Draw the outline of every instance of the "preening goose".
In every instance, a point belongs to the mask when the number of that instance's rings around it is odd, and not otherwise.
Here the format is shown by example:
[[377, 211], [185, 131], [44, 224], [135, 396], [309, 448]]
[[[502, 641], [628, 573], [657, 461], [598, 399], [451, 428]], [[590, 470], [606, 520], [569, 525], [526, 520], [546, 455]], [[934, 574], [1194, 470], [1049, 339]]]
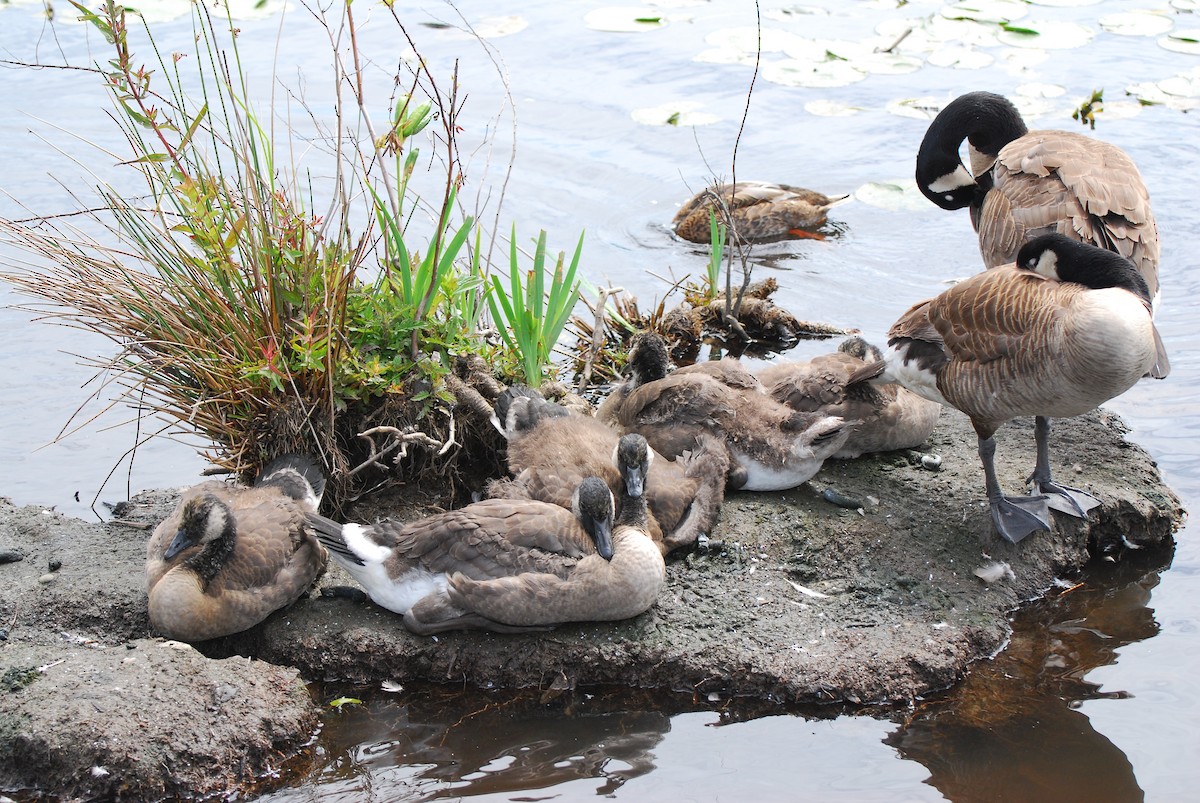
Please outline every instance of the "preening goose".
[[557, 505], [531, 500], [488, 499], [407, 525], [385, 521], [373, 525], [341, 524], [321, 517], [311, 517], [320, 539], [329, 547], [333, 557], [351, 573], [377, 604], [403, 615], [406, 628], [424, 636], [452, 629], [485, 629], [500, 632], [543, 630], [561, 622], [615, 620], [638, 615], [653, 604], [666, 578], [662, 555], [646, 534], [644, 496], [622, 499], [622, 516], [613, 527], [613, 497], [604, 481], [592, 476], [581, 483], [575, 498], [574, 513]]
[[[1057, 130], [1029, 131], [1015, 106], [1003, 96], [987, 92], [970, 92], [947, 104], [931, 123], [920, 146], [916, 162], [916, 183], [929, 200], [947, 210], [969, 207], [985, 265], [991, 267], [1012, 262], [1022, 244], [1040, 234], [1056, 232], [1128, 257], [1142, 274], [1154, 300], [1158, 295], [1159, 239], [1147, 189], [1133, 161], [1118, 147], [1079, 133]], [[968, 142], [970, 169], [963, 165], [958, 151], [964, 139]]]
[[[1014, 544], [1035, 530], [1051, 528], [1048, 507], [1082, 518], [1098, 502], [1087, 493], [1052, 482], [1049, 461], [1049, 417], [1072, 417], [1089, 411], [1129, 389], [1153, 365], [1159, 341], [1151, 316], [1149, 291], [1143, 278], [1130, 261], [1109, 251], [1056, 234], [1039, 236], [1021, 247], [1015, 265], [1001, 266], [970, 277], [933, 299], [914, 306], [891, 327], [886, 361], [864, 368], [857, 379], [873, 375], [880, 381], [896, 381], [929, 399], [950, 405], [968, 414], [976, 431], [993, 521], [999, 534]], [[1036, 415], [1037, 454], [1032, 497], [1003, 496], [994, 471], [994, 432], [1012, 417]]]
[[649, 530], [664, 554], [695, 542], [700, 535], [709, 533], [716, 521], [724, 496], [729, 459], [722, 444], [716, 439], [702, 438], [690, 452], [673, 461], [655, 454], [642, 438], [624, 439], [616, 429], [590, 416], [573, 413], [519, 386], [502, 393], [496, 404], [497, 418], [503, 416], [505, 423], [501, 430], [508, 440], [508, 466], [514, 477], [489, 484], [488, 496], [533, 499], [569, 507], [572, 493], [585, 476], [599, 476], [619, 495], [624, 474], [635, 476], [644, 486], [650, 511]]
[[728, 450], [730, 462], [729, 488], [751, 490], [779, 490], [797, 486], [814, 476], [825, 459], [842, 447], [852, 427], [839, 417], [794, 411], [754, 388], [740, 389], [729, 385], [702, 369], [667, 373], [669, 358], [663, 338], [651, 333], [638, 334], [630, 350], [631, 379], [614, 393], [615, 400], [603, 410], [623, 431], [641, 433], [655, 450], [669, 457], [694, 448], [704, 434], [719, 439]]
[[780, 361], [764, 367], [758, 375], [765, 393], [795, 410], [837, 416], [856, 424], [843, 446], [831, 456], [838, 459], [854, 458], [863, 454], [917, 447], [926, 441], [935, 427], [942, 408], [939, 403], [926, 399], [899, 385], [891, 384], [876, 385], [867, 381], [851, 382], [850, 377], [866, 365], [883, 360], [880, 351], [859, 336], [844, 340], [836, 352], [820, 355], [803, 362]]
[[239, 487], [216, 481], [203, 482], [187, 490], [170, 516], [158, 525], [148, 542], [146, 568], [150, 621], [156, 631], [168, 637], [190, 642], [207, 640], [246, 630], [299, 598], [325, 569], [326, 552], [306, 528], [305, 515], [317, 511], [324, 486], [324, 478], [316, 463], [296, 455], [285, 455], [267, 466], [252, 488]]
[[739, 181], [734, 184], [724, 183], [715, 185], [699, 193], [684, 203], [673, 218], [672, 225], [677, 236], [692, 242], [708, 243], [711, 237], [710, 212], [714, 207], [714, 194], [728, 207], [733, 228], [742, 239], [752, 241], [768, 240], [790, 236], [823, 240], [824, 235], [815, 230], [825, 223], [830, 208], [849, 199], [849, 195], [831, 197], [815, 191], [790, 185], [757, 181]]

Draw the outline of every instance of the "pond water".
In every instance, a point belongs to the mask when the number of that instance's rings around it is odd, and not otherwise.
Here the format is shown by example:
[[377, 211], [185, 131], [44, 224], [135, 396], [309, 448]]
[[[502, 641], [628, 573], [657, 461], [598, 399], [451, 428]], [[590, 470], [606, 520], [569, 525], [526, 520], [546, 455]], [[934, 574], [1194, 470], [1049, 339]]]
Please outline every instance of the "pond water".
[[[455, 58], [468, 100], [462, 120], [464, 143], [495, 142], [491, 149], [465, 148], [467, 191], [495, 199], [513, 152], [498, 227], [528, 240], [544, 227], [552, 249], [568, 249], [586, 229], [583, 271], [592, 283], [621, 285], [648, 304], [667, 290], [670, 278], [704, 272], [705, 250], [673, 240], [666, 227], [677, 205], [715, 175], [728, 179], [737, 143], [736, 177], [784, 181], [832, 193], [911, 182], [914, 155], [929, 119], [911, 115], [914, 98], [945, 100], [975, 88], [1021, 97], [1034, 127], [1072, 128], [1071, 110], [1098, 88], [1107, 100], [1094, 134], [1123, 147], [1136, 160], [1151, 191], [1162, 240], [1163, 299], [1157, 319], [1174, 367], [1166, 382], [1143, 382], [1109, 405], [1132, 426], [1130, 437], [1150, 451], [1187, 508], [1200, 500], [1200, 419], [1193, 389], [1200, 378], [1200, 265], [1189, 245], [1200, 233], [1193, 205], [1198, 118], [1184, 109], [1200, 59], [1188, 43], [1199, 38], [1200, 12], [1191, 1], [1052, 0], [958, 5], [1026, 14], [1009, 26], [1043, 30], [1044, 51], [995, 25], [969, 48], [946, 42], [922, 52], [929, 19], [967, 15], [939, 2], [763, 2], [763, 62], [738, 140], [753, 69], [735, 49], [755, 28], [755, 5], [745, 0], [667, 2], [610, 13], [603, 3], [539, 0], [501, 17], [494, 3], [395, 3], [434, 75], [448, 75]], [[1169, 800], [1190, 798], [1199, 779], [1200, 697], [1192, 680], [1200, 663], [1200, 549], [1184, 526], [1171, 564], [1097, 568], [1085, 587], [1020, 613], [1011, 647], [946, 696], [889, 718], [755, 706], [719, 710], [684, 699], [625, 690], [543, 699], [440, 688], [386, 692], [320, 688], [322, 700], [357, 691], [370, 702], [331, 713], [319, 740], [319, 760], [263, 800], [576, 799], [607, 795], [629, 799], [848, 800]], [[155, 426], [118, 407], [61, 440], [59, 431], [98, 388], [76, 355], [108, 355], [112, 346], [88, 333], [30, 322], [26, 313], [0, 312], [0, 491], [19, 504], [40, 504], [89, 519], [131, 490], [192, 484], [206, 464], [186, 443], [158, 438], [139, 446], [131, 468], [126, 453]], [[0, 217], [66, 213], [92, 202], [87, 189], [102, 182], [137, 191], [116, 163], [124, 153], [94, 76], [17, 64], [85, 64], [108, 57], [103, 40], [56, 3], [57, 21], [49, 24], [37, 3], [0, 5], [1, 102], [9, 111], [0, 121]], [[980, 267], [966, 213], [948, 213], [882, 188], [834, 210], [831, 238], [778, 243], [755, 250], [755, 278], [777, 278], [776, 301], [803, 318], [856, 327], [876, 342], [903, 309]], [[293, 87], [301, 81], [316, 113], [325, 114], [330, 59], [325, 34], [298, 2], [282, 14], [274, 4], [239, 23], [248, 75], [265, 99], [274, 73]], [[795, 86], [815, 37], [888, 47], [909, 27], [918, 28], [892, 49], [922, 66], [904, 74], [896, 64], [845, 85], [866, 58], [851, 44], [819, 45], [852, 55], [819, 86]], [[366, 50], [378, 61], [377, 77], [389, 76], [406, 45], [379, 6], [357, 2]], [[183, 48], [192, 31], [182, 3], [146, 1], [160, 45]], [[1125, 93], [1128, 86], [1165, 81], [1176, 92], [1173, 103], [1141, 107]], [[453, 28], [465, 19], [487, 36], [487, 49]], [[601, 30], [635, 18], [661, 18], [666, 24], [635, 23], [636, 32]], [[828, 343], [803, 343], [789, 357], [827, 350]], [[88, 421], [104, 405], [91, 403], [77, 421]], [[21, 300], [0, 286], [0, 305]]]

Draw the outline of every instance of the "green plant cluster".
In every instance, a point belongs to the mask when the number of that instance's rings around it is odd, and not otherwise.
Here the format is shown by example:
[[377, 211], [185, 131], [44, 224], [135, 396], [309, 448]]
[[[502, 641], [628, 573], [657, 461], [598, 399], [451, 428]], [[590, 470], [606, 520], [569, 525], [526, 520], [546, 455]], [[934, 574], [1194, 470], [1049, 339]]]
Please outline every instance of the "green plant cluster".
[[[334, 143], [340, 183], [324, 216], [313, 211], [322, 192], [281, 159], [269, 129], [251, 107], [235, 29], [225, 32], [203, 4], [196, 4], [196, 53], [190, 58], [157, 52], [158, 70], [139, 66], [131, 49], [125, 8], [107, 0], [95, 12], [72, 0], [72, 4], [111, 44], [113, 56], [99, 68], [134, 156], [128, 163], [144, 175], [154, 204], [101, 190], [123, 242], [118, 249], [0, 220], [4, 235], [49, 261], [47, 271], [2, 276], [72, 321], [122, 344], [121, 355], [103, 368], [119, 368], [127, 395], [213, 440], [217, 464], [245, 473], [285, 445], [263, 439], [285, 431], [302, 440], [287, 446], [343, 455], [326, 463], [345, 468], [353, 462], [344, 453], [360, 422], [383, 403], [404, 411], [394, 426], [413, 424], [430, 431], [446, 423], [455, 400], [443, 382], [457, 355], [483, 353], [498, 371], [536, 385], [553, 374], [551, 352], [577, 300], [582, 237], [565, 271], [562, 253], [549, 274], [544, 231], [538, 236], [531, 270], [522, 265], [514, 225], [505, 282], [488, 272], [481, 255], [481, 231], [474, 218], [458, 211], [459, 177], [449, 165], [442, 195], [430, 203], [409, 188], [419, 155], [410, 140], [437, 120], [443, 141], [453, 142], [457, 109], [454, 97], [418, 101], [412, 91], [395, 102], [388, 130], [365, 146], [347, 134]], [[432, 210], [433, 233], [418, 243], [408, 226], [418, 209]], [[356, 232], [348, 198], [367, 198], [372, 226]], [[185, 92], [181, 63], [198, 67], [199, 98]], [[501, 336], [490, 344], [481, 334], [489, 310]], [[357, 95], [359, 117], [365, 118], [365, 99]]]

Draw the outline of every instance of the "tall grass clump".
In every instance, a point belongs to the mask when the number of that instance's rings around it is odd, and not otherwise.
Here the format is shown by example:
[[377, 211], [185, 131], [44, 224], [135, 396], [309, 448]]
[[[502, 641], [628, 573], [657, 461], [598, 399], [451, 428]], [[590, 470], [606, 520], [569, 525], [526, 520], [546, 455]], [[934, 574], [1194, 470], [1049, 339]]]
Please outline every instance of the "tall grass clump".
[[[195, 3], [195, 53], [163, 53], [146, 30], [158, 66], [144, 68], [131, 48], [130, 13], [111, 0], [92, 10], [73, 0], [72, 5], [111, 45], [111, 58], [96, 67], [132, 156], [122, 163], [141, 174], [148, 192], [134, 199], [102, 186], [99, 219], [115, 243], [52, 221], [0, 221], [0, 235], [38, 257], [0, 276], [37, 300], [25, 306], [43, 316], [99, 333], [121, 346], [116, 356], [93, 360], [119, 389], [110, 404], [130, 403], [212, 443], [205, 456], [222, 469], [248, 475], [276, 453], [300, 449], [324, 459], [334, 499], [344, 502], [383, 482], [413, 479], [417, 473], [456, 474], [458, 455], [489, 443], [478, 394], [494, 393], [494, 378], [479, 375], [478, 364], [521, 364], [524, 376], [544, 376], [550, 350], [577, 297], [573, 283], [581, 249], [543, 292], [544, 232], [534, 257], [537, 279], [521, 296], [505, 295], [502, 340], [492, 346], [479, 335], [487, 308], [496, 308], [477, 219], [461, 210], [462, 172], [456, 138], [462, 103], [455, 70], [445, 89], [420, 61], [396, 76], [384, 128], [372, 121], [351, 3], [337, 4], [339, 19], [313, 15], [329, 32], [334, 55], [337, 120], [322, 130], [321, 151], [333, 160], [321, 170], [302, 169], [274, 133], [275, 122], [256, 113], [233, 24]], [[436, 149], [434, 190], [413, 188], [422, 131]], [[518, 275], [518, 250], [512, 244], [507, 272]], [[531, 320], [537, 321], [534, 335], [521, 328]]]

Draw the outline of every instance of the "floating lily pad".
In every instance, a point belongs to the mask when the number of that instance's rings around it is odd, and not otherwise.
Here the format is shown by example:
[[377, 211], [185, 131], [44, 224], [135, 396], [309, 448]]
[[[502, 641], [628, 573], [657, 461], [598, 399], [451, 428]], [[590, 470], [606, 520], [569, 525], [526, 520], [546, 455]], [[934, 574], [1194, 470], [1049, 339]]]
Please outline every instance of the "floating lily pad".
[[1136, 36], [1153, 36], [1163, 34], [1170, 30], [1174, 24], [1172, 19], [1163, 13], [1147, 10], [1116, 13], [1103, 16], [1099, 19], [1099, 24], [1104, 30], [1117, 35]]
[[782, 85], [818, 88], [827, 88], [845, 86], [865, 79], [868, 74], [855, 68], [846, 61], [834, 60], [817, 62], [787, 59], [764, 66], [761, 74], [765, 80]]
[[941, 16], [951, 20], [968, 20], [978, 22], [1003, 23], [1020, 19], [1028, 14], [1028, 8], [1026, 3], [1019, 0], [965, 0], [967, 1], [948, 5], [941, 9]]
[[1104, 0], [1027, 0], [1032, 5], [1044, 6], [1051, 7], [1079, 7], [1098, 4]]
[[920, 192], [914, 180], [908, 179], [888, 182], [872, 182], [863, 185], [853, 192], [855, 199], [871, 206], [892, 211], [921, 211], [931, 208], [931, 204]]
[[1102, 110], [1098, 112], [1099, 118], [1105, 121], [1109, 121], [1127, 119], [1137, 116], [1142, 112], [1144, 106], [1138, 102], [1134, 101], [1125, 101], [1109, 102], [1105, 101]]
[[1019, 26], [1006, 26], [997, 36], [1001, 43], [1015, 47], [1054, 49], [1069, 49], [1082, 46], [1091, 41], [1095, 34], [1094, 30], [1078, 23], [1058, 21], [1039, 21], [1024, 23]]
[[994, 63], [995, 57], [985, 51], [966, 47], [945, 47], [931, 53], [927, 58], [928, 63], [935, 66], [959, 69], [979, 69], [987, 67]]
[[763, 18], [778, 21], [790, 21], [800, 18], [816, 16], [830, 16], [830, 11], [823, 7], [794, 5], [781, 8], [763, 10]]
[[1060, 85], [1043, 83], [1028, 83], [1017, 86], [1015, 94], [1031, 98], [1054, 98], [1062, 96], [1066, 92], [1066, 88]]
[[817, 100], [805, 103], [804, 107], [805, 111], [816, 116], [837, 117], [853, 116], [863, 110], [862, 107], [855, 106], [838, 101], [826, 100]]
[[743, 51], [725, 48], [709, 48], [696, 55], [693, 60], [700, 63], [723, 64], [733, 64], [754, 65], [756, 61], [756, 54]]
[[928, 96], [917, 98], [910, 98], [893, 101], [887, 104], [886, 111], [897, 116], [915, 119], [933, 120], [945, 104], [949, 102], [948, 98], [937, 98]]
[[1191, 12], [1200, 11], [1200, 0], [1171, 0], [1170, 5], [1173, 8], [1180, 11]]
[[518, 15], [484, 17], [471, 23], [471, 28], [461, 27], [457, 25], [443, 29], [443, 35], [449, 39], [472, 39], [477, 37], [483, 39], [494, 39], [514, 34], [526, 29], [529, 23], [522, 17]]
[[1160, 46], [1171, 51], [1196, 55], [1200, 55], [1200, 29], [1194, 29], [1177, 30], [1157, 40]]
[[584, 16], [584, 21], [588, 28], [609, 32], [646, 32], [664, 27], [668, 23], [661, 10], [649, 7], [622, 7], [603, 7], [589, 12]]
[[633, 110], [631, 116], [636, 122], [646, 125], [662, 126], [666, 125], [681, 126], [687, 127], [712, 124], [720, 121], [721, 117], [713, 114], [696, 110], [703, 108], [702, 104], [688, 101], [664, 104], [660, 106]]
[[[740, 51], [754, 55], [759, 49], [759, 30], [753, 27], [739, 27], [716, 30], [705, 36], [706, 43], [722, 49]], [[763, 53], [782, 52], [798, 38], [794, 33], [777, 29], [763, 28], [761, 32], [761, 49]]]

